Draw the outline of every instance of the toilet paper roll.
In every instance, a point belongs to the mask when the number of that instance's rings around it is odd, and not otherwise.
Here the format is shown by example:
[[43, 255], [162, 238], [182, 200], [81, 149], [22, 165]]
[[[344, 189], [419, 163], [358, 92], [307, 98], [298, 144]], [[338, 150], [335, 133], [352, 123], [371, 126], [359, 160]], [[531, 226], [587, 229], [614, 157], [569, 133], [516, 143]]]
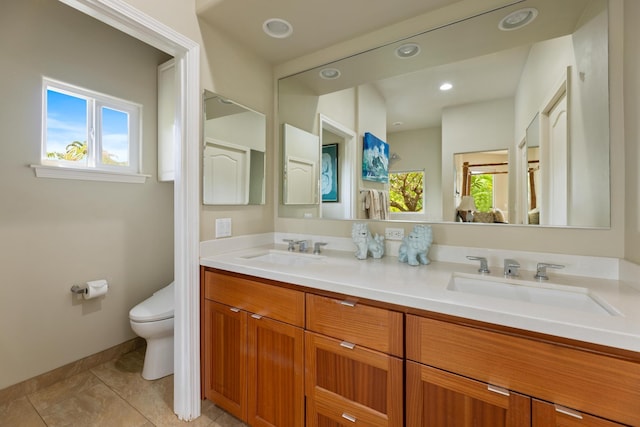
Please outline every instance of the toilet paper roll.
[[87, 286], [86, 291], [84, 295], [84, 299], [90, 299], [98, 297], [106, 294], [108, 290], [108, 284], [106, 280], [102, 279], [103, 280], [99, 280], [91, 281], [87, 282]]

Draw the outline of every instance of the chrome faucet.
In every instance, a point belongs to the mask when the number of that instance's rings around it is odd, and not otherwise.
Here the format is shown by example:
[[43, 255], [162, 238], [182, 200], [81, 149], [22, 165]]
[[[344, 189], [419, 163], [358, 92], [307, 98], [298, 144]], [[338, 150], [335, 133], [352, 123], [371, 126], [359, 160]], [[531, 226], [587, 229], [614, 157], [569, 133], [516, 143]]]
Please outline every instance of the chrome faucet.
[[541, 281], [548, 280], [549, 278], [547, 274], [546, 269], [549, 268], [561, 269], [565, 267], [564, 265], [555, 264], [547, 263], [538, 263], [537, 266], [536, 273], [534, 277], [536, 279]]
[[465, 257], [470, 260], [475, 260], [480, 261], [480, 267], [478, 270], [479, 273], [490, 273], [490, 271], [488, 267], [488, 263], [486, 258], [484, 257], [470, 256]]
[[299, 252], [306, 252], [307, 250], [308, 241], [306, 240], [301, 240], [297, 242], [295, 242], [299, 244]]
[[505, 259], [504, 262], [504, 276], [507, 277], [515, 277], [519, 276], [518, 270], [520, 267], [520, 265], [516, 260], [512, 259]]

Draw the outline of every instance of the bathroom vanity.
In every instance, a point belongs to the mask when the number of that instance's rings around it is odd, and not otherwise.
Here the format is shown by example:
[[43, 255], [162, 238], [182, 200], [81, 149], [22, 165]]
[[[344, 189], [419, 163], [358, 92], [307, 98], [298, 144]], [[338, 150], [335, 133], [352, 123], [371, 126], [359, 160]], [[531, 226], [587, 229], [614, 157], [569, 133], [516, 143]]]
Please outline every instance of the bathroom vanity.
[[[293, 259], [275, 252], [253, 250], [201, 259], [202, 313], [202, 395], [252, 426], [439, 426], [448, 425], [511, 426], [601, 426], [640, 425], [640, 353], [636, 347], [640, 341], [633, 306], [640, 292], [608, 282], [606, 299], [619, 311], [603, 314], [551, 308], [467, 295], [450, 289], [452, 273], [474, 274], [474, 266], [435, 262], [428, 266], [412, 268], [391, 259], [360, 261], [344, 256]], [[582, 283], [597, 290], [596, 281], [581, 278]]]

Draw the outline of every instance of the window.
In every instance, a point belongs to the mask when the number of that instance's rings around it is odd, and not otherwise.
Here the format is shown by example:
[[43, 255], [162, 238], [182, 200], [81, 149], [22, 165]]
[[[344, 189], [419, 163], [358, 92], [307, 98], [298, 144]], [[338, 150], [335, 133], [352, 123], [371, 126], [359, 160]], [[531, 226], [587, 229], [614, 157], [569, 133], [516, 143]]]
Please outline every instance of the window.
[[474, 199], [476, 206], [478, 212], [490, 212], [494, 205], [494, 175], [490, 174], [476, 174], [471, 176], [471, 185], [470, 192]]
[[424, 196], [424, 171], [418, 171], [394, 172], [389, 172], [390, 196], [390, 212], [405, 212], [418, 213], [423, 212]]
[[85, 89], [45, 78], [43, 82], [43, 133], [41, 165], [61, 167], [78, 170], [107, 172], [111, 177], [114, 173], [127, 174], [139, 174], [140, 130], [141, 105]]

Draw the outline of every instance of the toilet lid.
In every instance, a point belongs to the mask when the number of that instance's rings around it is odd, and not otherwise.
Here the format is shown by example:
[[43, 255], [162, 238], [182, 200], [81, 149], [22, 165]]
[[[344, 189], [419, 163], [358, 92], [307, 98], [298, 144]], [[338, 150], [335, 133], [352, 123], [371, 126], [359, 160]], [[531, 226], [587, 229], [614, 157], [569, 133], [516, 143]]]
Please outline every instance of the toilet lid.
[[174, 281], [172, 283], [156, 292], [150, 297], [140, 303], [131, 309], [129, 313], [130, 319], [137, 322], [149, 322], [167, 319], [174, 317]]

